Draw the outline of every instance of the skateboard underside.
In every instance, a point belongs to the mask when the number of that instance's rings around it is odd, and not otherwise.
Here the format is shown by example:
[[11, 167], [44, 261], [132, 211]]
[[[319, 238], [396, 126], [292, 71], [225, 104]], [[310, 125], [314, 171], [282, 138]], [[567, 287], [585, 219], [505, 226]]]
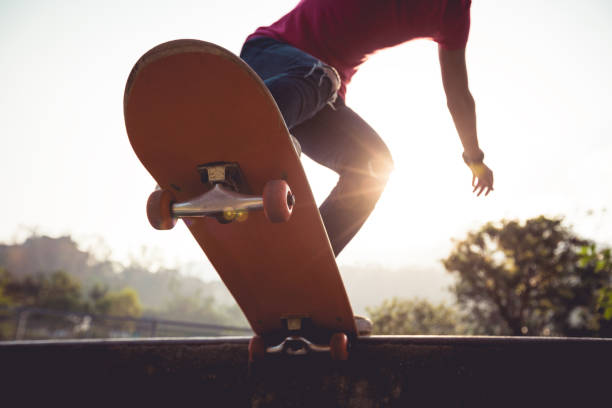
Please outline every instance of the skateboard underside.
[[[127, 132], [134, 151], [161, 188], [172, 196], [173, 204], [192, 203], [202, 196], [205, 202], [219, 187], [256, 198], [262, 196], [267, 183], [274, 180], [286, 182], [294, 197], [291, 216], [287, 222], [271, 223], [261, 211], [236, 211], [226, 221], [210, 214], [186, 213], [185, 223], [240, 306], [256, 334], [264, 336], [267, 344], [277, 338], [296, 333], [318, 342], [329, 342], [333, 334], [339, 332], [355, 336], [355, 326], [350, 305], [323, 225], [301, 164], [276, 105], [264, 84], [244, 62], [229, 52], [213, 44], [192, 40], [178, 40], [155, 47], [138, 61], [129, 77], [125, 92], [124, 109]], [[203, 174], [202, 167], [211, 164], [236, 164], [241, 174], [240, 187], [216, 182]], [[299, 320], [299, 330], [290, 329]]]

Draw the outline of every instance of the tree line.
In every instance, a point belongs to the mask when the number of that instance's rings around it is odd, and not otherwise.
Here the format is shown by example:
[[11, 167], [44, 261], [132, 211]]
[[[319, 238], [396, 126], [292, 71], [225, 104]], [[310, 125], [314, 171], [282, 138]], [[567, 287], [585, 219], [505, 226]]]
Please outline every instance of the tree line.
[[223, 284], [219, 282], [204, 282], [194, 277], [184, 276], [176, 269], [161, 269], [154, 272], [145, 264], [133, 261], [127, 267], [107, 259], [98, 259], [89, 252], [80, 249], [70, 237], [52, 238], [33, 234], [22, 243], [10, 245], [0, 245], [0, 338], [13, 338], [15, 323], [6, 310], [20, 308], [38, 308], [52, 311], [137, 318], [149, 318], [243, 327], [249, 326], [237, 305], [216, 300], [225, 295]]
[[106, 287], [100, 284], [96, 284], [84, 295], [80, 282], [63, 271], [56, 271], [48, 275], [27, 276], [21, 279], [17, 278], [5, 269], [0, 267], [0, 306], [9, 307], [35, 307], [63, 311], [98, 314], [106, 314], [130, 317], [140, 317], [142, 313], [142, 306], [137, 292], [131, 288], [127, 287], [117, 291], [111, 291]]
[[593, 241], [580, 237], [564, 224], [563, 219], [541, 216], [521, 222], [514, 220], [486, 224], [476, 231], [468, 233], [464, 239], [455, 241], [452, 251], [442, 262], [446, 270], [456, 277], [455, 283], [450, 289], [455, 304], [435, 304], [419, 299], [399, 299], [387, 300], [377, 307], [368, 309], [374, 323], [374, 332], [381, 334], [448, 334], [612, 337], [612, 271], [611, 252], [609, 248], [599, 249]]

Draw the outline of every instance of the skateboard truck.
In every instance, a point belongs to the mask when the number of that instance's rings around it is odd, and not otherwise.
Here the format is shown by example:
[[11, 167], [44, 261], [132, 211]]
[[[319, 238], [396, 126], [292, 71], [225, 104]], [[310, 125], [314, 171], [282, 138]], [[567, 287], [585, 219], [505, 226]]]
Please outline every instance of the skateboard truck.
[[156, 190], [150, 195], [147, 205], [147, 215], [152, 226], [157, 229], [170, 229], [175, 225], [178, 218], [205, 217], [215, 217], [220, 223], [227, 223], [237, 220], [242, 220], [247, 212], [263, 209], [266, 216], [271, 222], [285, 222], [289, 220], [295, 204], [295, 198], [285, 180], [272, 180], [266, 183], [261, 196], [242, 193], [247, 190], [242, 173], [237, 163], [216, 162], [198, 166], [202, 181], [213, 186], [210, 190], [190, 200], [177, 203], [171, 190]]
[[197, 167], [197, 171], [200, 173], [202, 183], [206, 184], [215, 185], [221, 184], [228, 187], [236, 192], [247, 194], [249, 191], [242, 172], [238, 164], [239, 163], [217, 162], [204, 164]]
[[289, 355], [305, 355], [311, 352], [330, 352], [332, 348], [328, 345], [318, 345], [313, 343], [304, 337], [300, 336], [289, 336], [282, 341], [279, 345], [268, 347], [266, 348], [266, 352], [270, 354], [285, 353]]
[[346, 360], [348, 357], [348, 336], [344, 333], [339, 332], [333, 333], [328, 344], [317, 344], [309, 340], [305, 337], [301, 335], [302, 330], [311, 323], [309, 318], [299, 317], [288, 317], [283, 319], [283, 324], [291, 334], [284, 339], [279, 344], [267, 346], [262, 336], [255, 335], [250, 341], [249, 346], [249, 359], [251, 362], [262, 359], [265, 354], [280, 354], [282, 353], [295, 356], [308, 354], [311, 352], [329, 352], [333, 360]]

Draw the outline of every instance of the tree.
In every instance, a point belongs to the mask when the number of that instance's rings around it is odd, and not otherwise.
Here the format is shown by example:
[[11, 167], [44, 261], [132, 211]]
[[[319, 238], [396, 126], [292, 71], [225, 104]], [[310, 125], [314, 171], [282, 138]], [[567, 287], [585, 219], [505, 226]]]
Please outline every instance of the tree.
[[[47, 276], [40, 275], [33, 277], [29, 276], [19, 280], [6, 271], [0, 271], [0, 291], [8, 307], [32, 307], [64, 312], [83, 312], [87, 310], [87, 302], [82, 300], [80, 283], [72, 278], [66, 273], [62, 271], [57, 271]], [[34, 330], [36, 336], [41, 336], [45, 337], [54, 332], [71, 330], [74, 326], [74, 317], [67, 314], [42, 314], [25, 310], [19, 314], [19, 322], [28, 320], [28, 332]], [[0, 329], [0, 335], [4, 338], [15, 336], [15, 330], [11, 325], [10, 329], [4, 324]], [[24, 336], [22, 332], [19, 336]]]
[[119, 291], [128, 286], [138, 292], [140, 303], [148, 310], [160, 310], [173, 300], [173, 296], [178, 295], [185, 297], [213, 297], [218, 301], [215, 306], [223, 316], [234, 320], [235, 315], [240, 317], [239, 321], [244, 322], [238, 307], [234, 304], [232, 310], [220, 310], [231, 296], [221, 281], [205, 282], [194, 276], [187, 276], [174, 268], [152, 268], [156, 263], [154, 250], [144, 248], [141, 255], [142, 261], [133, 261], [130, 265], [125, 266], [111, 260], [108, 251], [98, 251], [104, 244], [99, 242], [95, 243], [96, 252], [80, 249], [84, 244], [78, 243], [68, 236], [56, 238], [38, 235], [35, 232], [21, 243], [6, 245], [0, 243], [0, 266], [11, 272], [15, 282], [19, 282], [21, 294], [17, 303], [21, 305], [32, 305], [37, 302], [41, 282], [37, 276], [49, 276], [55, 271], [61, 270], [80, 283], [83, 295], [89, 294], [89, 307], [94, 302], [90, 292], [98, 285], [96, 290]]
[[368, 308], [368, 312], [373, 322], [373, 332], [377, 334], [430, 335], [436, 334], [439, 335], [458, 334], [462, 332], [458, 314], [455, 309], [447, 306], [443, 303], [435, 305], [425, 300], [418, 299], [410, 300], [402, 300], [394, 298], [391, 300], [386, 300], [379, 306], [375, 308]]
[[80, 283], [72, 278], [66, 273], [62, 271], [57, 271], [48, 276], [39, 275], [34, 277], [28, 276], [22, 279], [17, 279], [5, 271], [2, 279], [2, 292], [12, 306], [28, 306], [67, 311], [82, 311], [86, 309], [86, 304], [81, 298], [81, 288]]
[[85, 303], [82, 299], [81, 288], [80, 282], [72, 278], [66, 272], [58, 271], [52, 274], [48, 277], [39, 277], [40, 287], [39, 297], [35, 305], [39, 307], [57, 310], [74, 311], [84, 311], [86, 308]]
[[6, 270], [0, 267], [0, 340], [9, 339], [13, 334], [13, 324], [12, 324], [10, 311], [8, 309], [12, 304], [11, 300], [5, 293], [5, 285], [9, 282], [10, 276]]
[[[106, 291], [94, 301], [93, 309], [95, 313], [109, 315], [113, 316], [132, 317], [136, 318], [142, 316], [142, 306], [141, 306], [138, 294], [134, 289], [128, 287], [116, 292], [110, 292]], [[91, 292], [95, 293], [95, 289]]]
[[445, 268], [459, 277], [452, 290], [461, 309], [466, 312], [469, 329], [472, 333], [518, 335], [598, 335], [598, 328], [593, 322], [597, 314], [597, 299], [602, 288], [609, 287], [612, 274], [608, 271], [598, 271], [590, 264], [579, 265], [581, 249], [593, 243], [575, 235], [560, 218], [552, 219], [541, 216], [523, 222], [502, 220], [499, 224], [489, 223], [477, 231], [469, 233], [465, 240], [456, 242], [451, 254], [443, 262]]
[[158, 311], [156, 314], [161, 317], [168, 319], [205, 323], [222, 324], [227, 323], [223, 317], [218, 312], [215, 306], [215, 301], [213, 297], [202, 297], [198, 294], [194, 296], [188, 296], [175, 292], [174, 294], [166, 304], [163, 310]]
[[[600, 276], [604, 282], [598, 290], [597, 298], [596, 311], [593, 317], [593, 324], [603, 337], [612, 337], [612, 282], [610, 278], [612, 275], [612, 251], [609, 247], [598, 251], [596, 245], [593, 244], [582, 248], [581, 253], [580, 265], [584, 268], [592, 271]], [[605, 284], [606, 277], [609, 284]]]
[[0, 267], [0, 308], [5, 308], [10, 306], [11, 305], [11, 301], [9, 297], [5, 294], [5, 287], [10, 280], [10, 276], [9, 274], [4, 268]]

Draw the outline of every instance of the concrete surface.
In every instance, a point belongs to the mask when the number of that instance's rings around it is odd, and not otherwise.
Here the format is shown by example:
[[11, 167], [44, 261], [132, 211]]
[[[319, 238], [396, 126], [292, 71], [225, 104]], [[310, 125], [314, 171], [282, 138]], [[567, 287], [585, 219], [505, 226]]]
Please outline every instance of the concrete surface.
[[0, 397], [3, 402], [8, 398], [18, 406], [29, 406], [42, 402], [49, 406], [103, 406], [234, 407], [355, 407], [542, 406], [608, 406], [612, 397], [612, 340], [590, 339], [398, 336], [394, 337], [374, 337], [358, 341], [353, 347], [349, 361], [335, 363], [325, 353], [303, 357], [273, 356], [249, 368], [247, 361], [248, 338], [104, 340], [15, 342], [0, 343]]

